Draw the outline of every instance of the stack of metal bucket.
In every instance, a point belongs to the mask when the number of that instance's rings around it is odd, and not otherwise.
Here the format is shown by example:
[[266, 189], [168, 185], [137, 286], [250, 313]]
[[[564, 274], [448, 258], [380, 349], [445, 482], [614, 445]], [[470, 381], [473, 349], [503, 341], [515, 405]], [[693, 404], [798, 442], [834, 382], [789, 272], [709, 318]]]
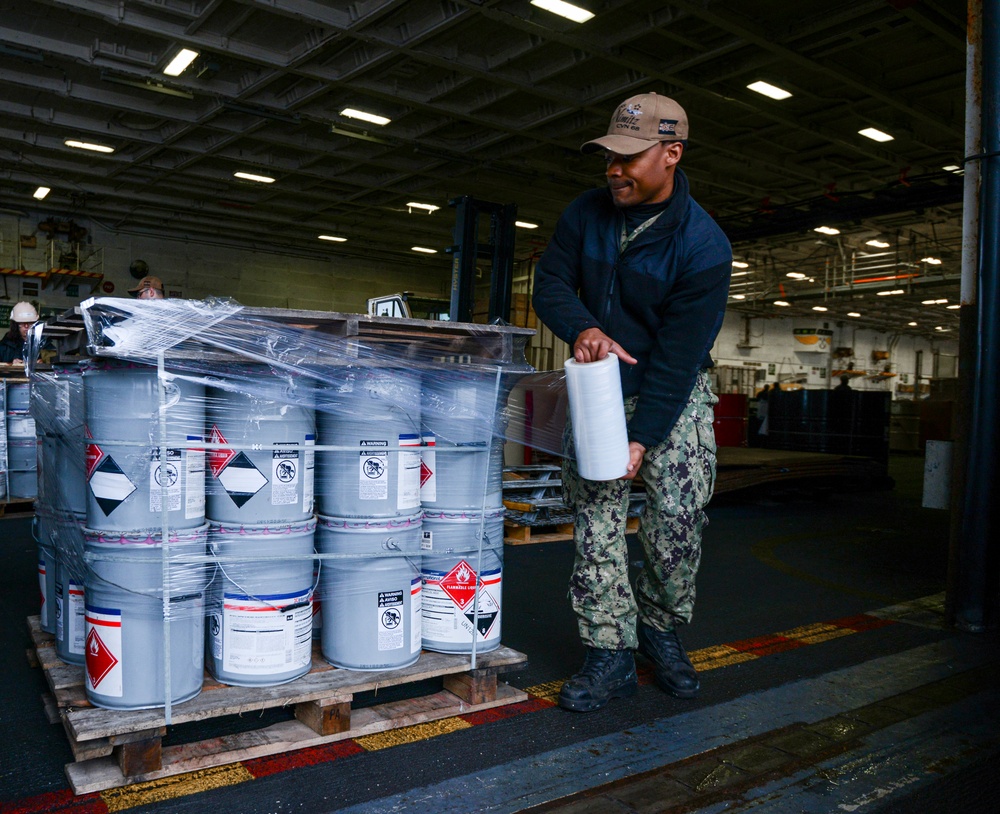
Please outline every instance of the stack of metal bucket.
[[421, 608], [420, 553], [421, 533], [420, 374], [404, 369], [371, 366], [335, 370], [319, 397], [318, 414], [317, 507], [318, 512], [317, 549], [321, 555], [320, 583], [323, 608], [321, 639], [323, 657], [336, 666], [357, 670], [393, 669], [414, 663], [421, 652]]
[[81, 531], [86, 520], [86, 485], [83, 452], [84, 401], [81, 370], [75, 365], [55, 365], [51, 373], [36, 377], [31, 387], [31, 411], [36, 423], [38, 446], [38, 497], [36, 501], [35, 527], [39, 550], [39, 577], [43, 595], [41, 616], [42, 628], [54, 634], [56, 653], [65, 662], [82, 666], [85, 660], [84, 639], [85, 635], [84, 586], [82, 563], [83, 543]]
[[30, 385], [26, 382], [6, 382], [6, 436], [7, 458], [7, 491], [11, 499], [34, 499], [37, 495], [37, 450], [36, 427], [34, 419], [30, 413]]
[[496, 373], [460, 368], [447, 368], [424, 378], [424, 485], [421, 492], [423, 519], [421, 574], [423, 590], [423, 648], [448, 653], [486, 652], [500, 646], [502, 592], [503, 524], [502, 481], [503, 443], [494, 433], [497, 412], [506, 397]]
[[205, 386], [168, 374], [161, 380], [155, 368], [124, 363], [92, 361], [83, 365], [86, 422], [84, 433], [87, 494], [83, 552], [85, 571], [85, 687], [88, 700], [97, 706], [118, 709], [149, 708], [183, 701], [198, 695], [203, 683], [206, 522], [205, 517]]
[[312, 655], [312, 602], [315, 589], [313, 552], [316, 524], [313, 516], [316, 425], [311, 389], [302, 383], [284, 381], [263, 369], [241, 371], [242, 377], [252, 380], [252, 393], [220, 386], [208, 389], [209, 485], [208, 489], [209, 549], [216, 567], [209, 589], [210, 607], [207, 632], [208, 661], [211, 672], [219, 681], [240, 686], [264, 686], [290, 681], [310, 671]]

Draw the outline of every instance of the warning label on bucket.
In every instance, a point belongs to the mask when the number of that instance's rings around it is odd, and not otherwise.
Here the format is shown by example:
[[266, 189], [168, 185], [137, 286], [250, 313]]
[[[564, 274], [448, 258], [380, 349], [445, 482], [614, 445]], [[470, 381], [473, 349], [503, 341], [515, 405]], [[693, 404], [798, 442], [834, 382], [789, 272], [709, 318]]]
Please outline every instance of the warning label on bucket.
[[272, 455], [272, 478], [271, 504], [275, 506], [297, 504], [299, 500], [298, 490], [300, 481], [300, 445], [296, 442], [276, 442]]
[[378, 607], [378, 634], [377, 638], [379, 651], [395, 650], [403, 647], [405, 643], [404, 636], [404, 595], [402, 590], [392, 590], [390, 591], [379, 591], [377, 595]]
[[87, 605], [85, 612], [86, 633], [85, 646], [86, 681], [88, 689], [101, 695], [112, 697], [122, 697], [123, 693], [122, 667], [121, 662], [122, 616], [121, 611], [116, 609], [97, 608]]
[[436, 437], [432, 434], [427, 434], [422, 437], [420, 480], [420, 497], [422, 502], [433, 502], [437, 501], [436, 492]]
[[[399, 445], [401, 449], [398, 455], [399, 461], [399, 466], [397, 488], [397, 508], [401, 510], [408, 509], [417, 509], [420, 505], [420, 482], [422, 461], [419, 449], [420, 443], [419, 437], [415, 434], [400, 434], [399, 439]], [[412, 448], [412, 451], [403, 451], [404, 448]]]
[[84, 654], [85, 619], [84, 592], [82, 584], [70, 579], [67, 586], [56, 584], [56, 639], [65, 642], [69, 653], [80, 655]]
[[429, 569], [421, 569], [424, 588], [422, 621], [424, 641], [448, 646], [471, 644], [475, 630], [476, 641], [481, 643], [499, 637], [501, 582], [500, 570], [483, 572], [477, 603], [469, 601], [464, 608], [459, 608], [449, 592], [444, 590], [445, 573]]
[[303, 512], [307, 513], [313, 513], [314, 503], [315, 459], [315, 453], [313, 449], [315, 445], [315, 435], [311, 434], [306, 434], [305, 439], [305, 446], [303, 466], [304, 470], [303, 477], [303, 489], [302, 500]]
[[286, 672], [309, 664], [311, 659], [312, 629], [312, 610], [309, 603], [310, 590], [298, 594], [252, 598], [241, 594], [224, 593], [222, 619], [215, 613], [209, 621], [214, 658], [222, 658], [222, 667], [226, 672], [249, 675], [263, 675]]
[[[189, 448], [185, 451], [187, 456], [185, 475], [185, 519], [203, 517], [205, 512], [205, 484], [206, 456], [204, 448]], [[204, 442], [204, 438], [200, 436], [188, 435], [186, 439], [190, 442]]]
[[90, 477], [89, 484], [92, 494], [101, 509], [107, 517], [136, 490], [136, 486], [123, 471], [109, 454], [103, 458]]
[[360, 449], [359, 472], [359, 500], [385, 500], [388, 496], [388, 440], [361, 439], [359, 443]]
[[149, 512], [156, 513], [163, 511], [163, 499], [166, 498], [166, 506], [168, 511], [177, 511], [181, 509], [182, 483], [181, 479], [182, 449], [171, 448], [166, 450], [165, 460], [161, 460], [159, 448], [153, 448], [150, 455], [150, 468], [149, 491], [150, 495]]

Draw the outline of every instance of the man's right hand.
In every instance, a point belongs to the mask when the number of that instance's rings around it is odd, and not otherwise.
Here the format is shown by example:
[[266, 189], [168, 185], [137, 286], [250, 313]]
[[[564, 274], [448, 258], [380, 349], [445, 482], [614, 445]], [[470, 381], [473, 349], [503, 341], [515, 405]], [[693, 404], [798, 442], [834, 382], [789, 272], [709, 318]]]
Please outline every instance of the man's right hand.
[[609, 354], [613, 354], [628, 364], [637, 364], [637, 360], [633, 357], [623, 348], [598, 328], [588, 328], [581, 332], [576, 339], [573, 346], [573, 352], [575, 360], [580, 363], [594, 362], [606, 358]]

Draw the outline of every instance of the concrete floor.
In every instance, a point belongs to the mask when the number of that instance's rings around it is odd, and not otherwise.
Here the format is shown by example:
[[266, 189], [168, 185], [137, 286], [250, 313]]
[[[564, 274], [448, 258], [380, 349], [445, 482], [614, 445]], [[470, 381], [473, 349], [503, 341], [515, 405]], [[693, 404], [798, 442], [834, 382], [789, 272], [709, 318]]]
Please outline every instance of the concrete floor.
[[[564, 592], [573, 556], [570, 542], [505, 547], [503, 643], [528, 655], [528, 664], [501, 677], [529, 694], [529, 702], [488, 714], [452, 719], [375, 744], [350, 741], [103, 794], [72, 796], [63, 771], [72, 758], [61, 727], [47, 723], [40, 698], [46, 688], [41, 672], [28, 666], [25, 618], [37, 610], [34, 552], [27, 518], [0, 519], [0, 593], [3, 702], [0, 706], [0, 812], [138, 811], [179, 812], [505, 812], [830, 811], [890, 812], [995, 811], [1000, 789], [993, 766], [1000, 753], [997, 636], [960, 634], [944, 625], [943, 606], [949, 531], [948, 514], [920, 508], [921, 458], [895, 456], [890, 464], [897, 488], [873, 493], [841, 484], [806, 482], [723, 496], [710, 506], [695, 618], [683, 637], [701, 672], [702, 692], [692, 701], [675, 700], [656, 689], [644, 664], [638, 695], [585, 716], [561, 711], [551, 702], [560, 682], [577, 670], [583, 654]], [[178, 726], [167, 740], [200, 739], [253, 721]]]

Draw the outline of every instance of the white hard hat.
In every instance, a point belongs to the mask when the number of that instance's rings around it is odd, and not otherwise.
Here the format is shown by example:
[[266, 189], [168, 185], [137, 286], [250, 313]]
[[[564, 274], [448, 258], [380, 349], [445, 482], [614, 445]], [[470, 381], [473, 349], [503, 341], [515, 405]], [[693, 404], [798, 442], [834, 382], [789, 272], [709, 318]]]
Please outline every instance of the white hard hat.
[[33, 305], [28, 302], [18, 302], [13, 308], [11, 312], [11, 320], [20, 323], [35, 323], [39, 318], [38, 314]]

